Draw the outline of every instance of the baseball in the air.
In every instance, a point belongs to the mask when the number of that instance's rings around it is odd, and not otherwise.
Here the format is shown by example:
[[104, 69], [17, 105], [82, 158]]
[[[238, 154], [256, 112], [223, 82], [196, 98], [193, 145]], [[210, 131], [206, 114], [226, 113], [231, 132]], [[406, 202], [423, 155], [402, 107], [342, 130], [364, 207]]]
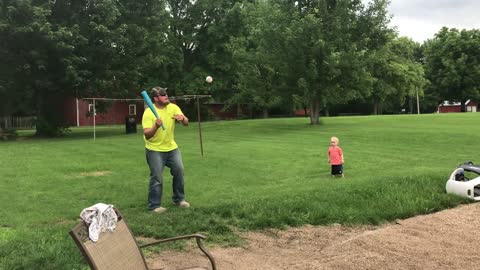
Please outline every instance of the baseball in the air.
[[211, 76], [207, 76], [206, 78], [206, 82], [208, 83], [212, 83], [213, 82], [213, 78]]

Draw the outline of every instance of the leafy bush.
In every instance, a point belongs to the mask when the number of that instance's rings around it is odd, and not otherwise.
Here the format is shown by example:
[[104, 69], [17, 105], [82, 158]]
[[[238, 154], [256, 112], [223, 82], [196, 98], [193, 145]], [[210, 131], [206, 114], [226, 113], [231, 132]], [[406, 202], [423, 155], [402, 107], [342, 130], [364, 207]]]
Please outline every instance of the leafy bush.
[[54, 137], [60, 136], [70, 132], [70, 131], [69, 127], [65, 124], [59, 122], [53, 121], [41, 120], [37, 120], [36, 123], [37, 136]]

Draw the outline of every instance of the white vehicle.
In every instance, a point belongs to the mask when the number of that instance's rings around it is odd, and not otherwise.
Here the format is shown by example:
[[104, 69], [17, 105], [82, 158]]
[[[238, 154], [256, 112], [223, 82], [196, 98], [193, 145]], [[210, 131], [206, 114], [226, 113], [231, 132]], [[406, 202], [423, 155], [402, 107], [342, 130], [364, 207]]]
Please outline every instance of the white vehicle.
[[[452, 173], [449, 179], [446, 184], [446, 192], [454, 194], [477, 201], [480, 201], [480, 165], [475, 165], [471, 162], [466, 162], [466, 163], [459, 165]], [[464, 174], [467, 173], [467, 176]], [[474, 177], [473, 179], [472, 174]]]

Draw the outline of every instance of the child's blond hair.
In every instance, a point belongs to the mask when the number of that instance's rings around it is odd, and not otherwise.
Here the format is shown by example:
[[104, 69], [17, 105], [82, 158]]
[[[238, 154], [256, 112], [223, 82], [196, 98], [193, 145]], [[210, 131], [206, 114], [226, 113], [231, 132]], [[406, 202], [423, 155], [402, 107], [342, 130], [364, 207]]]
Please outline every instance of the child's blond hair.
[[338, 137], [333, 136], [332, 138], [331, 136], [331, 141], [335, 141], [337, 145], [339, 142], [339, 141]]

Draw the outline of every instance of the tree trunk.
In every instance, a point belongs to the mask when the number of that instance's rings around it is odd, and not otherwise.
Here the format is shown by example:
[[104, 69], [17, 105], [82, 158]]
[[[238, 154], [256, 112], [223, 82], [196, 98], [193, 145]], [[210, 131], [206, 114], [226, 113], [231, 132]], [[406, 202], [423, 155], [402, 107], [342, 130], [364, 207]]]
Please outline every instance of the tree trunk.
[[44, 125], [41, 124], [47, 121], [44, 113], [43, 98], [40, 92], [38, 91], [34, 91], [35, 107], [35, 113], [37, 121], [36, 126], [36, 130], [35, 135], [38, 136], [42, 136], [47, 135], [44, 133], [46, 133], [44, 129], [43, 130]]
[[413, 114], [414, 111], [413, 98], [409, 96], [406, 98], [408, 98], [409, 112], [409, 114]]
[[237, 119], [240, 119], [240, 117], [242, 113], [242, 111], [240, 103], [235, 104], [237, 105], [236, 108], [236, 115]]
[[378, 115], [379, 106], [379, 102], [375, 100], [374, 99], [373, 113], [374, 115]]
[[466, 103], [465, 105], [466, 101], [467, 100], [462, 99], [461, 102], [461, 112], [466, 112]]
[[67, 124], [64, 120], [64, 115], [57, 111], [62, 107], [63, 97], [57, 93], [45, 93], [48, 92], [44, 89], [36, 89], [35, 99], [36, 103], [36, 119], [35, 123], [36, 127], [36, 131], [35, 135], [38, 136], [54, 137], [62, 134], [66, 132], [68, 128]]
[[192, 47], [192, 45], [182, 45], [182, 49], [184, 58], [183, 64], [183, 68], [185, 72], [191, 71], [194, 63], [194, 55]]
[[320, 102], [318, 99], [319, 98], [316, 98], [311, 102], [310, 107], [310, 115], [311, 125], [318, 125], [319, 123]]
[[263, 118], [266, 118], [264, 119], [268, 118], [269, 115], [268, 110], [269, 109], [265, 108], [263, 110]]

